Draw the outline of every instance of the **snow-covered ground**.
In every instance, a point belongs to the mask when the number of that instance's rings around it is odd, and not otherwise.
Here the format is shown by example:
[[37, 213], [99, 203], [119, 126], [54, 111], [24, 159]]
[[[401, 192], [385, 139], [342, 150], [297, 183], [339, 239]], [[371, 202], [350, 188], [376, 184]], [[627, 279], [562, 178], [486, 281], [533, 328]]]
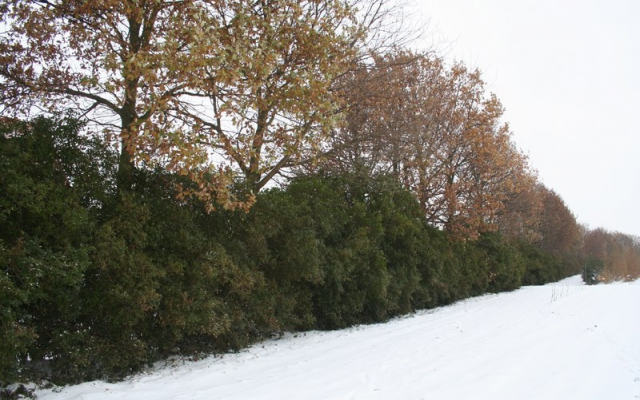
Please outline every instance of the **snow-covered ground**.
[[640, 282], [585, 287], [577, 276], [558, 283], [536, 287], [526, 287], [511, 293], [483, 296], [438, 309], [418, 313], [383, 324], [359, 327], [335, 332], [313, 332], [262, 343], [240, 353], [157, 368], [153, 371], [116, 384], [92, 382], [53, 391], [45, 390], [36, 392], [40, 399], [192, 399], [196, 400], [315, 399], [456, 399], [520, 399], [610, 399], [631, 400], [640, 399]]

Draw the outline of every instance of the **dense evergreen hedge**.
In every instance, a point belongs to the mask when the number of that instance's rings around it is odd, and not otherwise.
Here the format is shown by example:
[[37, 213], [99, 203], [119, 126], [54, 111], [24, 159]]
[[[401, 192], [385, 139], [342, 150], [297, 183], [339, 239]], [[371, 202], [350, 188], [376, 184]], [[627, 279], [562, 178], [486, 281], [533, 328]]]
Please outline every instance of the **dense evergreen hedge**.
[[173, 190], [181, 179], [158, 171], [137, 171], [132, 190], [118, 191], [115, 186], [116, 155], [105, 144], [82, 135], [79, 124], [71, 118], [40, 119], [25, 123], [4, 124], [0, 129], [0, 275], [0, 385], [19, 380], [46, 379], [60, 384], [98, 378], [118, 379], [170, 355], [197, 355], [236, 350], [279, 332], [315, 329], [335, 329], [357, 324], [378, 322], [419, 309], [434, 307], [474, 295], [515, 289], [524, 284], [540, 284], [576, 273], [575, 262], [545, 253], [530, 245], [505, 241], [498, 233], [485, 234], [476, 241], [451, 241], [445, 233], [426, 224], [415, 198], [390, 177], [334, 176], [322, 174], [297, 178], [284, 189], [272, 189], [259, 194], [257, 204], [247, 213], [221, 210], [207, 215], [196, 201], [176, 201]]

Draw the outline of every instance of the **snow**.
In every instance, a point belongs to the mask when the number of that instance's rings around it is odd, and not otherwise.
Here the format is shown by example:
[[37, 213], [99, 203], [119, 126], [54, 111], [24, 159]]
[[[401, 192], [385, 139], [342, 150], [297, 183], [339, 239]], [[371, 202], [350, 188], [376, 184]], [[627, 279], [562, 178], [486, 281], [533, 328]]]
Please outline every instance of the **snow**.
[[590, 286], [584, 286], [578, 276], [554, 284], [522, 288], [514, 292], [473, 298], [450, 306], [417, 313], [384, 324], [364, 326], [333, 332], [310, 332], [261, 343], [243, 352], [191, 362], [178, 361], [119, 383], [91, 382], [69, 387], [36, 391], [40, 399], [149, 399], [217, 400], [302, 399], [457, 399], [630, 399], [640, 399], [640, 282]]

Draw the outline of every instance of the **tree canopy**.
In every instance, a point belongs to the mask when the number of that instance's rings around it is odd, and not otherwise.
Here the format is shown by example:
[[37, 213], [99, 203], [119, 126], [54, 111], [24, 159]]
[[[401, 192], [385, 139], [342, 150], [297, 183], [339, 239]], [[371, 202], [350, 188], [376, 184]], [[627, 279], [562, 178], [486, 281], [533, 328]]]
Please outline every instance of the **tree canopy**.
[[0, 97], [4, 113], [26, 116], [36, 110], [52, 111], [70, 107], [79, 109], [100, 126], [103, 135], [118, 140], [121, 149], [120, 186], [130, 185], [132, 167], [161, 165], [165, 169], [188, 176], [197, 184], [184, 191], [227, 207], [242, 206], [252, 201], [252, 193], [236, 196], [231, 187], [238, 174], [243, 175], [251, 191], [257, 191], [284, 166], [300, 160], [306, 152], [314, 150], [336, 121], [337, 98], [332, 91], [332, 81], [351, 67], [358, 46], [367, 38], [367, 30], [383, 10], [372, 6], [385, 0], [372, 0], [365, 20], [358, 16], [365, 1], [321, 0], [292, 1], [204, 0], [169, 1], [153, 0], [111, 0], [96, 2], [65, 0], [40, 0], [22, 1], [2, 0], [2, 21], [8, 28], [0, 37]]
[[503, 108], [496, 96], [487, 94], [479, 71], [471, 71], [459, 62], [449, 65], [441, 58], [431, 54], [401, 51], [376, 58], [373, 67], [359, 70], [350, 76], [347, 85], [348, 110], [346, 127], [334, 137], [334, 149], [327, 163], [329, 167], [343, 169], [363, 169], [372, 173], [388, 172], [393, 174], [420, 200], [427, 222], [464, 236], [475, 236], [484, 230], [495, 229], [497, 214], [503, 209], [505, 200], [512, 194], [521, 191], [532, 174], [525, 157], [516, 148], [512, 141], [508, 125], [501, 121]]

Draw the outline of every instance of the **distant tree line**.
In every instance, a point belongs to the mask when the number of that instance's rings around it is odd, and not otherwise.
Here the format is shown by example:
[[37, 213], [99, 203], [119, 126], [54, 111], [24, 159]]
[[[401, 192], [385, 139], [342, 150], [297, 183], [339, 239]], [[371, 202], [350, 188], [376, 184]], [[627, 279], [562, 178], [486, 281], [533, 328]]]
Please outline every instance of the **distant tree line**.
[[593, 284], [601, 282], [628, 281], [637, 279], [640, 275], [640, 238], [618, 232], [610, 232], [602, 228], [585, 231], [583, 239], [583, 251], [584, 263], [583, 278], [586, 283]]
[[99, 378], [118, 379], [172, 355], [196, 356], [236, 350], [285, 331], [342, 328], [356, 324], [380, 322], [415, 310], [440, 306], [471, 296], [549, 282], [582, 272], [587, 283], [639, 277], [639, 239], [626, 235], [582, 228], [559, 195], [542, 185], [513, 141], [497, 96], [487, 93], [479, 72], [429, 53], [415, 52], [381, 39], [394, 12], [386, 0], [154, 1], [1, 1], [0, 8], [7, 31], [0, 33], [0, 287], [0, 385], [27, 379], [67, 383]]

